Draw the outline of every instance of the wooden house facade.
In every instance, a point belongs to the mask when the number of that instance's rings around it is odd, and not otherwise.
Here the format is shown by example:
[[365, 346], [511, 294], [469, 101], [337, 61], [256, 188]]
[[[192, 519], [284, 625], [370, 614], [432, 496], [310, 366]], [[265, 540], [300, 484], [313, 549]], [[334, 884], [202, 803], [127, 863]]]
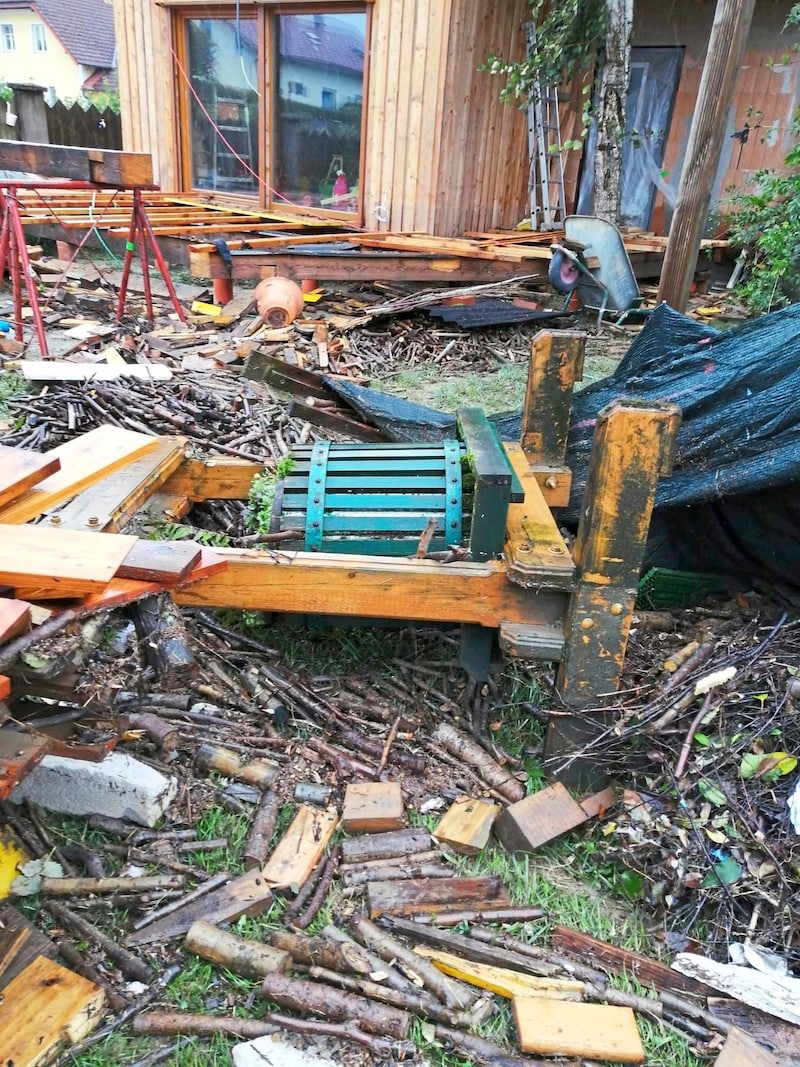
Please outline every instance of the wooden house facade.
[[[491, 53], [519, 59], [525, 50], [523, 23], [530, 9], [524, 0], [289, 0], [114, 0], [125, 149], [151, 153], [161, 189], [288, 214], [327, 214], [373, 230], [422, 231], [446, 237], [516, 225], [529, 214], [528, 113], [499, 101], [500, 80], [478, 69]], [[626, 223], [663, 233], [668, 227], [714, 12], [714, 0], [680, 0], [672, 5], [636, 0], [623, 207]], [[714, 191], [717, 197], [762, 166], [780, 166], [790, 142], [790, 124], [798, 102], [797, 65], [789, 36], [780, 33], [791, 5], [759, 0], [728, 123], [729, 130]], [[591, 137], [585, 151], [565, 154], [567, 210], [591, 211]], [[580, 122], [575, 98], [562, 101], [562, 138], [576, 135]]]

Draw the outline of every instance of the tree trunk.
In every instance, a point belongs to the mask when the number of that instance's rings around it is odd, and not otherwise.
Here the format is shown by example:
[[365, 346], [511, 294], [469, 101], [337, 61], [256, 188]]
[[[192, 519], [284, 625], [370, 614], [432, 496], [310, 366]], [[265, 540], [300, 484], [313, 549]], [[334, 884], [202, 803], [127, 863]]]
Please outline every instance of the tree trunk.
[[633, 0], [606, 0], [607, 21], [604, 63], [601, 70], [596, 112], [597, 142], [594, 159], [594, 215], [617, 225], [620, 220], [623, 141], [626, 129], [626, 101], [630, 70], [630, 41], [632, 32]]

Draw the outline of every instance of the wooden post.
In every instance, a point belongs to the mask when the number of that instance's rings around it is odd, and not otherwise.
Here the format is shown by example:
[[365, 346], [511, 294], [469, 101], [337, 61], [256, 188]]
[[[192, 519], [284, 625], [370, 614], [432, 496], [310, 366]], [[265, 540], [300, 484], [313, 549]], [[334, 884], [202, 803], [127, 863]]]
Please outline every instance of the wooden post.
[[574, 383], [582, 379], [586, 340], [585, 333], [540, 331], [533, 337], [520, 435], [520, 443], [533, 473], [537, 478], [545, 499], [551, 507], [566, 506], [569, 500], [571, 473], [565, 464], [566, 451]]
[[658, 301], [665, 301], [681, 312], [685, 310], [702, 234], [708, 212], [715, 174], [719, 163], [729, 110], [754, 9], [754, 0], [718, 0], [680, 181], [677, 203], [673, 218], [658, 291]]
[[[614, 692], [618, 687], [658, 478], [670, 474], [675, 436], [680, 423], [680, 410], [673, 404], [637, 408], [615, 401], [599, 412], [580, 523], [573, 552], [578, 577], [565, 622], [566, 646], [555, 684], [566, 705], [579, 708], [595, 702], [600, 695]], [[554, 716], [549, 722], [545, 753], [547, 762], [554, 766], [591, 739], [603, 723], [601, 714]], [[601, 776], [576, 760], [557, 776], [567, 784], [595, 784]]]

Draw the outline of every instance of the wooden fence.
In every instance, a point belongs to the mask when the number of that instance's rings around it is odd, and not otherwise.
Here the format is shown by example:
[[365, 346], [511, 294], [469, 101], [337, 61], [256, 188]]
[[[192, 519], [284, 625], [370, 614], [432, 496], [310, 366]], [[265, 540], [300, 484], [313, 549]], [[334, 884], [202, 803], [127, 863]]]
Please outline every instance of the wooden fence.
[[[49, 143], [56, 145], [68, 145], [103, 149], [122, 150], [121, 116], [108, 109], [101, 111], [93, 105], [86, 110], [76, 103], [68, 106], [58, 100], [53, 106], [47, 105], [42, 97], [41, 105], [46, 122]], [[22, 122], [10, 127], [5, 121], [6, 109], [4, 103], [0, 103], [0, 139], [15, 140], [40, 139], [27, 137]]]

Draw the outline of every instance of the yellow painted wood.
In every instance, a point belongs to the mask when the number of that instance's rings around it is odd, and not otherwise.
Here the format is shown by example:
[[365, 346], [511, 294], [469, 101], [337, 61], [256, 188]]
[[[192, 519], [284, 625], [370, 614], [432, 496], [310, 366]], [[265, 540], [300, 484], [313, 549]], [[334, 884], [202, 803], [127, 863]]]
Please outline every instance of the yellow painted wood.
[[105, 1002], [105, 993], [93, 983], [43, 956], [39, 956], [5, 987], [0, 1005], [0, 1048], [3, 1062], [19, 1067], [37, 1067], [51, 1062], [60, 1046], [76, 1044], [93, 1031], [101, 1020]]
[[552, 582], [564, 588], [571, 586], [575, 570], [573, 560], [542, 492], [536, 477], [531, 471], [525, 453], [520, 445], [506, 443], [505, 448], [508, 458], [523, 486], [525, 502], [509, 505], [507, 521], [507, 539], [505, 551], [509, 579], [524, 586]]
[[106, 475], [125, 466], [155, 449], [159, 439], [110, 425], [103, 425], [46, 453], [48, 457], [56, 457], [60, 462], [60, 469], [13, 502], [0, 510], [0, 523], [24, 523], [63, 503]]
[[465, 855], [474, 855], [481, 851], [488, 842], [493, 823], [500, 810], [500, 805], [481, 798], [459, 797], [449, 808], [433, 832], [434, 837], [441, 843], [446, 845], [456, 852]]
[[415, 946], [414, 952], [432, 961], [436, 967], [444, 973], [507, 998], [518, 997], [544, 997], [558, 999], [579, 1000], [584, 990], [584, 983], [576, 980], [541, 977], [464, 959], [454, 954], [423, 946]]
[[228, 563], [225, 571], [175, 593], [178, 603], [283, 612], [467, 623], [496, 627], [502, 620], [551, 627], [559, 623], [566, 604], [566, 593], [544, 589], [524, 589], [506, 580], [505, 568], [501, 562], [439, 564], [434, 561], [317, 553], [260, 552], [246, 549], [218, 549], [216, 554]]
[[121, 535], [99, 539], [90, 534], [44, 526], [2, 524], [0, 528], [0, 584], [12, 586], [22, 599], [73, 598], [104, 590], [138, 540], [135, 536]]
[[521, 1049], [525, 1052], [549, 1055], [578, 1056], [621, 1063], [642, 1063], [646, 1059], [632, 1008], [594, 1004], [573, 1004], [531, 997], [513, 997], [512, 1005]]
[[260, 872], [262, 880], [276, 889], [283, 889], [303, 884], [321, 857], [339, 822], [338, 812], [333, 808], [322, 809], [302, 804], [291, 824]]

